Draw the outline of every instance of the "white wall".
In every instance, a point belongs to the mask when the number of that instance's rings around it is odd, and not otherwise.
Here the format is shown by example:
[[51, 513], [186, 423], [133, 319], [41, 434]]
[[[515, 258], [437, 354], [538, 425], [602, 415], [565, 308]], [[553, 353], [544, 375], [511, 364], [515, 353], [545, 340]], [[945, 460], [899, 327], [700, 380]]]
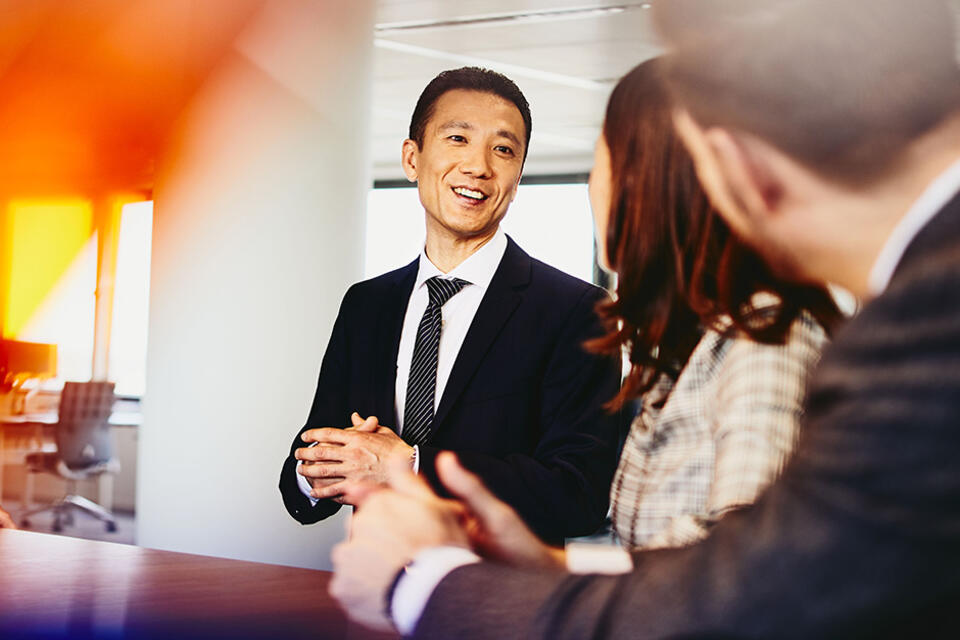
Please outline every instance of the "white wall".
[[156, 186], [146, 397], [139, 441], [138, 543], [147, 547], [329, 569], [329, 548], [344, 535], [342, 517], [303, 528], [286, 514], [276, 487], [282, 462], [309, 409], [320, 363], [342, 293], [362, 276], [364, 212], [369, 181], [367, 176], [373, 9], [372, 0], [271, 0], [212, 75], [185, 114]]

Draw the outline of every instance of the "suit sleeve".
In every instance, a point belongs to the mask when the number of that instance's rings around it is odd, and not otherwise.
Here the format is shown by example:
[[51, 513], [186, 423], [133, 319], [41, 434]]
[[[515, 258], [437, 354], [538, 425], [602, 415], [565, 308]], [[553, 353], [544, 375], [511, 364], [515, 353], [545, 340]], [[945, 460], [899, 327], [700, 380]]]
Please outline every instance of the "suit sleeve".
[[437, 586], [415, 631], [416, 637], [617, 638], [745, 638], [956, 637], [955, 603], [960, 599], [960, 482], [958, 422], [960, 411], [960, 302], [960, 273], [934, 287], [930, 281], [878, 300], [840, 332], [825, 353], [810, 394], [797, 453], [779, 480], [750, 508], [726, 515], [705, 540], [688, 548], [637, 553], [632, 572], [619, 577], [579, 576], [512, 569], [487, 563], [456, 569]]
[[[617, 393], [620, 377], [619, 363], [613, 359], [589, 353], [582, 346], [585, 340], [602, 335], [603, 330], [594, 305], [607, 294], [601, 289], [589, 286], [571, 309], [560, 333], [540, 386], [540, 417], [541, 435], [532, 455], [510, 454], [501, 457], [473, 452], [457, 452], [461, 462], [480, 477], [499, 498], [512, 505], [535, 532], [548, 541], [561, 543], [563, 538], [591, 534], [602, 524], [608, 510], [609, 490], [619, 451], [619, 415], [610, 415], [601, 406]], [[438, 449], [421, 445], [421, 470], [436, 488], [440, 486], [435, 475], [434, 464]]]
[[305, 430], [323, 427], [340, 427], [350, 424], [346, 385], [349, 363], [347, 337], [347, 329], [352, 288], [344, 297], [326, 351], [322, 360], [316, 392], [306, 423], [294, 439], [288, 456], [283, 463], [279, 485], [284, 504], [291, 516], [302, 524], [311, 524], [337, 513], [341, 505], [329, 499], [322, 499], [314, 507], [298, 486], [296, 472], [297, 460], [293, 457], [296, 449], [305, 446], [300, 436]]

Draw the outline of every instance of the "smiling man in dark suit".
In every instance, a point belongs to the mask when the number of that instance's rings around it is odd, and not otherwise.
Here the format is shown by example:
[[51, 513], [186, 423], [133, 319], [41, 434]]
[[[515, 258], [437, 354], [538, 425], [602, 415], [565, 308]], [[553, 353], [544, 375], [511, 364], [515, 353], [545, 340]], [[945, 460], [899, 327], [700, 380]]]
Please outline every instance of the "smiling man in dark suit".
[[[666, 60], [667, 77], [677, 99], [676, 125], [695, 161], [702, 184], [728, 223], [782, 271], [806, 280], [839, 283], [866, 301], [858, 315], [836, 334], [811, 379], [797, 448], [779, 480], [750, 508], [727, 514], [701, 543], [686, 548], [635, 553], [620, 576], [575, 575], [558, 570], [557, 555], [539, 544], [507, 507], [448, 456], [437, 460], [441, 478], [475, 516], [473, 529], [463, 527], [458, 506], [437, 498], [417, 478], [402, 472], [361, 504], [350, 541], [334, 549], [335, 576], [330, 588], [352, 616], [378, 626], [393, 624], [417, 638], [632, 638], [955, 638], [960, 636], [960, 393], [960, 84], [952, 10], [943, 0], [669, 0], [653, 6], [675, 48]], [[387, 515], [403, 512], [408, 518], [385, 532]], [[721, 14], [698, 34], [697, 21]]]
[[443, 72], [427, 86], [417, 103], [402, 151], [402, 166], [408, 179], [416, 182], [426, 218], [426, 243], [419, 258], [407, 266], [351, 287], [344, 297], [322, 365], [313, 407], [283, 466], [280, 487], [287, 510], [301, 523], [314, 523], [350, 503], [356, 487], [384, 483], [389, 462], [401, 459], [432, 482], [435, 478], [434, 459], [441, 449], [453, 450], [502, 499], [512, 505], [535, 531], [552, 541], [593, 532], [606, 516], [609, 486], [617, 460], [617, 421], [601, 408], [616, 392], [619, 381], [618, 363], [585, 352], [582, 343], [603, 333], [593, 308], [606, 292], [531, 258], [498, 227], [516, 194], [532, 130], [528, 103], [514, 83], [500, 74], [472, 67]]

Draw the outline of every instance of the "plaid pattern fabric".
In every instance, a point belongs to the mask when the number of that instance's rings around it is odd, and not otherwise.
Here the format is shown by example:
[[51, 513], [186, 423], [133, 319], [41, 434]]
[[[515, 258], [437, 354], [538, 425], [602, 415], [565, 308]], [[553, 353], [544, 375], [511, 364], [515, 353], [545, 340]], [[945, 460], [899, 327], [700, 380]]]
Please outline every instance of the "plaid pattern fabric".
[[779, 473], [795, 445], [807, 379], [817, 361], [826, 337], [823, 330], [808, 313], [795, 320], [785, 345], [763, 345], [743, 337], [725, 337], [713, 329], [706, 332], [675, 383], [665, 377], [643, 397], [643, 407], [631, 426], [611, 489], [611, 506], [614, 528], [625, 546], [632, 548], [684, 547], [706, 536], [710, 525], [730, 510], [752, 503]]

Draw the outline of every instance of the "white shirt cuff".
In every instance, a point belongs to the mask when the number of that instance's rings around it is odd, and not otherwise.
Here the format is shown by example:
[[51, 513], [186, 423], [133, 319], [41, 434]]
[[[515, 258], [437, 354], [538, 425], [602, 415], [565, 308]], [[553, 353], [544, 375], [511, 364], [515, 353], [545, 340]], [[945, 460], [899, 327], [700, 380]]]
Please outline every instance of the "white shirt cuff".
[[398, 630], [405, 636], [413, 632], [431, 595], [438, 584], [451, 572], [459, 567], [480, 562], [481, 558], [467, 548], [446, 546], [426, 549], [416, 555], [412, 564], [408, 566], [396, 586], [391, 602], [393, 621]]
[[617, 546], [583, 543], [570, 543], [565, 546], [566, 556], [566, 567], [569, 572], [579, 574], [593, 573], [606, 574], [621, 574], [630, 572], [633, 568], [632, 559], [629, 553], [624, 549]]
[[420, 458], [420, 451], [418, 445], [413, 445], [414, 452], [413, 457], [413, 471], [415, 474], [419, 474]]

